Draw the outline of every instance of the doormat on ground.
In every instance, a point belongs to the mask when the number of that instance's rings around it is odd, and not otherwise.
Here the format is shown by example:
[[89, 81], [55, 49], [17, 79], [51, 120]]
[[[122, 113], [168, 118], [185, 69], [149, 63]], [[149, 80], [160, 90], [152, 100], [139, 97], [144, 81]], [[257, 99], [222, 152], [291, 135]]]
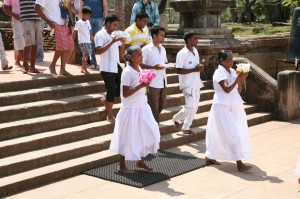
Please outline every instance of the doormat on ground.
[[128, 168], [134, 171], [133, 173], [128, 173], [118, 172], [119, 163], [115, 163], [90, 170], [83, 172], [84, 174], [100, 178], [106, 180], [140, 188], [180, 175], [211, 164], [207, 162], [204, 159], [195, 157], [191, 155], [186, 155], [178, 154], [166, 151], [160, 151], [156, 154], [150, 154], [145, 158], [145, 162], [148, 166], [153, 168], [153, 172], [148, 172], [142, 169], [136, 168], [136, 161], [125, 161]]

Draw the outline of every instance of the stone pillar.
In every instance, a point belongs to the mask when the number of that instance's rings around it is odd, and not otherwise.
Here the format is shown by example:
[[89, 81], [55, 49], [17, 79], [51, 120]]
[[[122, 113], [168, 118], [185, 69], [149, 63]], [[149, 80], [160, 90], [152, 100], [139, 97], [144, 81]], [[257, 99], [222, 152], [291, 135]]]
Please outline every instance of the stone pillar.
[[290, 71], [286, 70], [279, 73], [278, 76], [278, 109], [275, 114], [276, 118], [282, 121], [288, 121], [299, 118], [300, 116], [300, 109], [299, 105], [300, 95], [300, 71]]
[[121, 30], [125, 30], [130, 24], [130, 19], [132, 11], [133, 6], [136, 1], [137, 0], [115, 0], [115, 14], [120, 18], [119, 29]]

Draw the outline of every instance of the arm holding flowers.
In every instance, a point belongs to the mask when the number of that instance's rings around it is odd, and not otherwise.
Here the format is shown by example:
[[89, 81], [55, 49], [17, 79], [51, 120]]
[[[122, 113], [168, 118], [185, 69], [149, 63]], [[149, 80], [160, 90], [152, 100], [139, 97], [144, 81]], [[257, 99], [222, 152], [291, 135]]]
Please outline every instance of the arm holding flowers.
[[223, 92], [229, 93], [233, 90], [236, 85], [237, 84], [238, 84], [238, 88], [239, 92], [240, 92], [242, 88], [241, 84], [241, 80], [249, 74], [241, 72], [239, 73], [238, 74], [236, 78], [232, 83], [228, 85], [228, 81], [227, 80], [223, 80], [219, 82], [219, 84], [222, 88], [225, 91]]
[[136, 92], [142, 88], [143, 88], [149, 85], [150, 84], [142, 83], [137, 86], [133, 88], [130, 88], [130, 86], [123, 86], [123, 97], [126, 98], [132, 95]]

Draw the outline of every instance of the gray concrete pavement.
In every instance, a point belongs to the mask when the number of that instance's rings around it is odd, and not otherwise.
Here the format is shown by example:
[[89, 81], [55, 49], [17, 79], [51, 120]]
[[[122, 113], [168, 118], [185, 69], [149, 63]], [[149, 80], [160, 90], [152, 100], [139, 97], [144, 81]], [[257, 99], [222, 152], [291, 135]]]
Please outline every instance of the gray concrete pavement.
[[[221, 198], [232, 199], [281, 199], [285, 198], [290, 199], [295, 199], [300, 198], [300, 187], [294, 174], [297, 159], [300, 154], [300, 119], [288, 122], [273, 121], [250, 127], [251, 144], [254, 157], [243, 161], [254, 166], [250, 173], [241, 173], [236, 170], [236, 166], [234, 162], [223, 161], [221, 166], [210, 166], [193, 171], [141, 189], [128, 186], [84, 175], [79, 176], [45, 186], [9, 197], [12, 199], [24, 198], [37, 199], [43, 198], [44, 199], [52, 198], [77, 199], [86, 198], [90, 199], [97, 198], [111, 198], [115, 199], [120, 198], [149, 198], [153, 199], [157, 198], [161, 199], [166, 198], [209, 199], [217, 199]], [[205, 141], [203, 140], [191, 144], [171, 149], [171, 151], [184, 154], [188, 153], [200, 157], [204, 157], [205, 147]]]

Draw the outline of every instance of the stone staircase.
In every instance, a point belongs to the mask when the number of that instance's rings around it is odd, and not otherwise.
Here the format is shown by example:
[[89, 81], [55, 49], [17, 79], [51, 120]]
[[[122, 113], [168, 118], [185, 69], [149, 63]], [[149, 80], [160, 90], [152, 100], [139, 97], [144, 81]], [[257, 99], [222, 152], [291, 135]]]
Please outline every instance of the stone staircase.
[[[114, 126], [106, 121], [104, 109], [99, 99], [104, 93], [104, 84], [99, 74], [93, 74], [86, 76], [79, 76], [60, 78], [43, 79], [12, 83], [1, 86], [0, 103], [0, 197], [6, 196], [77, 175], [86, 170], [118, 161], [118, 156], [108, 151], [109, 144]], [[173, 115], [179, 111], [185, 100], [179, 89], [178, 77], [173, 71], [168, 76], [168, 93], [166, 106], [161, 115], [160, 131], [164, 141], [161, 145], [162, 150], [205, 138], [205, 127], [212, 101], [213, 93], [211, 81], [205, 81], [205, 90], [202, 91], [198, 112], [193, 123], [193, 130], [198, 133], [194, 135], [183, 135], [173, 125], [171, 119]], [[245, 108], [250, 126], [272, 120], [272, 113], [259, 112], [259, 106], [247, 104]], [[116, 114], [120, 106], [119, 102], [113, 106]]]

